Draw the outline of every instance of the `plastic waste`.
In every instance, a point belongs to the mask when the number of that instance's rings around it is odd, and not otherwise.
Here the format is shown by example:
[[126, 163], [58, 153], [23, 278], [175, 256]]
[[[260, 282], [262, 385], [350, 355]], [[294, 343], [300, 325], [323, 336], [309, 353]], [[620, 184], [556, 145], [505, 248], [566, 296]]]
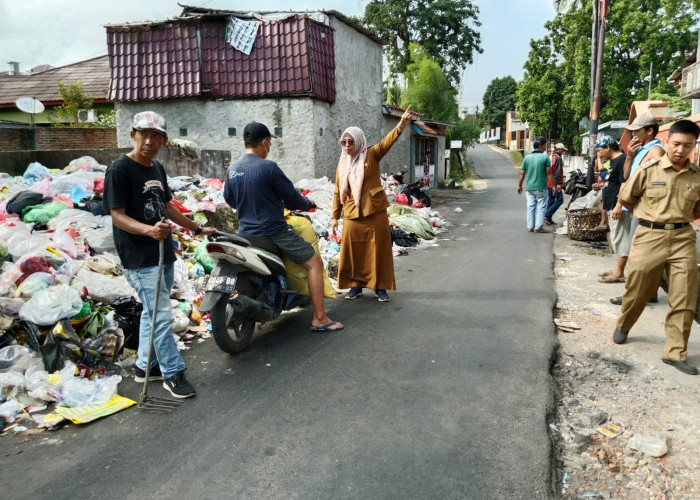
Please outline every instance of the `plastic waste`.
[[122, 378], [119, 374], [107, 377], [97, 377], [92, 380], [78, 377], [70, 377], [63, 382], [61, 393], [63, 402], [70, 407], [74, 407], [94, 403], [103, 403], [110, 399], [112, 395], [117, 394], [117, 387]]
[[33, 322], [38, 325], [54, 325], [59, 319], [68, 318], [78, 313], [82, 307], [83, 303], [78, 291], [65, 284], [61, 284], [36, 292], [20, 309], [19, 314], [22, 319]]

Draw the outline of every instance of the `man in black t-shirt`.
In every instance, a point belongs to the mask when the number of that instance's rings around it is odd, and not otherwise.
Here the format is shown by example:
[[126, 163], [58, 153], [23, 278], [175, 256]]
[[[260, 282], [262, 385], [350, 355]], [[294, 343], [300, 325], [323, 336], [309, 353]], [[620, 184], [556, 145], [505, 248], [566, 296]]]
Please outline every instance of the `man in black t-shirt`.
[[624, 273], [628, 255], [631, 219], [630, 212], [615, 209], [621, 184], [625, 182], [623, 169], [626, 158], [625, 154], [621, 152], [619, 143], [610, 136], [601, 135], [595, 143], [596, 155], [603, 162], [610, 161], [607, 183], [602, 192], [603, 211], [607, 211], [609, 224], [611, 245], [617, 257], [614, 268], [600, 274], [600, 281], [606, 283], [613, 283], [624, 282]]
[[[151, 380], [163, 380], [163, 385], [174, 397], [185, 398], [195, 396], [195, 389], [184, 376], [185, 366], [173, 337], [170, 295], [174, 279], [174, 263], [176, 258], [168, 219], [198, 235], [216, 233], [215, 228], [203, 228], [180, 213], [170, 202], [172, 195], [167, 183], [167, 177], [163, 166], [153, 158], [167, 141], [166, 123], [162, 116], [152, 111], [135, 114], [130, 137], [136, 142], [133, 150], [113, 162], [106, 171], [103, 203], [104, 211], [112, 216], [115, 246], [122, 263], [125, 277], [136, 292], [143, 306], [139, 334], [139, 344], [135, 372], [135, 381], [144, 382], [148, 356], [151, 317], [156, 316], [154, 335], [154, 357], [149, 375]], [[164, 239], [164, 252], [161, 288], [156, 290], [159, 260], [159, 241]], [[153, 312], [156, 294], [158, 293], [158, 310]]]

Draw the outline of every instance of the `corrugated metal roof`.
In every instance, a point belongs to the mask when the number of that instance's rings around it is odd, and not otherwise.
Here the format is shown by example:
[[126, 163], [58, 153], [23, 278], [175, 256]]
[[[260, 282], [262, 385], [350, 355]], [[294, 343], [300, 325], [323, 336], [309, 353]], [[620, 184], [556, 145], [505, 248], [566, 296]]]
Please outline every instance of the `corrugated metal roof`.
[[210, 98], [234, 98], [307, 95], [331, 102], [335, 101], [335, 65], [333, 29], [302, 15], [292, 14], [281, 20], [261, 21], [257, 37], [249, 56], [235, 49], [225, 40], [227, 16], [209, 16], [199, 19], [181, 19], [166, 23], [152, 23], [141, 25], [107, 26], [108, 43], [112, 69], [112, 82], [109, 96], [116, 101], [131, 101], [176, 98], [198, 95]]
[[0, 75], [0, 108], [16, 107], [15, 102], [17, 98], [25, 96], [34, 97], [46, 105], [59, 105], [64, 102], [58, 91], [57, 83], [62, 82], [66, 86], [79, 81], [82, 82], [83, 91], [93, 97], [96, 102], [107, 102], [107, 97], [110, 79], [109, 59], [106, 55], [76, 63], [47, 70], [40, 73], [24, 75]]

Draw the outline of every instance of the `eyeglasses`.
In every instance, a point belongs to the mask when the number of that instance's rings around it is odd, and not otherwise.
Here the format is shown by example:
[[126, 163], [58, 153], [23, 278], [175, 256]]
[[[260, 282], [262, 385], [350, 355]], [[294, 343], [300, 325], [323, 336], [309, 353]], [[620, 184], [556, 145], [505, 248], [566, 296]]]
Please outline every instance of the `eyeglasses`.
[[341, 140], [340, 142], [342, 146], [353, 146], [355, 143], [355, 141], [353, 140]]

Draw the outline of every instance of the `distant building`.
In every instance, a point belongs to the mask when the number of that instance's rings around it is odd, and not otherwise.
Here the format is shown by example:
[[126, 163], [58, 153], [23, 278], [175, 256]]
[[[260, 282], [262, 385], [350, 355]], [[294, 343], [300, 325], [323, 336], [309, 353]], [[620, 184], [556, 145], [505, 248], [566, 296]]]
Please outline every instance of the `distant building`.
[[12, 63], [12, 71], [0, 74], [0, 121], [7, 126], [30, 125], [30, 115], [18, 109], [16, 102], [19, 97], [31, 97], [40, 101], [45, 107], [44, 112], [34, 115], [34, 125], [50, 125], [49, 114], [53, 113], [55, 108], [63, 104], [63, 100], [58, 90], [58, 83], [62, 82], [65, 86], [78, 82], [82, 83], [83, 91], [94, 98], [93, 109], [80, 112], [77, 120], [87, 122], [96, 122], [99, 118], [99, 114], [114, 109], [107, 97], [110, 80], [109, 60], [107, 56], [102, 56], [55, 68], [46, 64], [35, 68], [30, 73], [21, 73], [18, 62]]
[[[129, 145], [132, 114], [145, 109], [155, 110], [166, 118], [170, 137], [194, 141], [202, 149], [229, 150], [234, 158], [244, 152], [243, 127], [251, 121], [264, 122], [279, 139], [273, 141], [272, 156], [293, 180], [325, 176], [334, 178], [340, 148], [338, 142], [343, 129], [351, 125], [361, 126], [372, 144], [382, 137], [382, 40], [336, 11], [255, 13], [217, 10], [184, 6], [181, 16], [172, 20], [107, 26], [107, 41], [112, 79], [108, 97], [114, 101], [117, 114], [119, 146]], [[242, 37], [250, 26], [255, 32], [249, 55], [227, 41], [227, 34]]]

